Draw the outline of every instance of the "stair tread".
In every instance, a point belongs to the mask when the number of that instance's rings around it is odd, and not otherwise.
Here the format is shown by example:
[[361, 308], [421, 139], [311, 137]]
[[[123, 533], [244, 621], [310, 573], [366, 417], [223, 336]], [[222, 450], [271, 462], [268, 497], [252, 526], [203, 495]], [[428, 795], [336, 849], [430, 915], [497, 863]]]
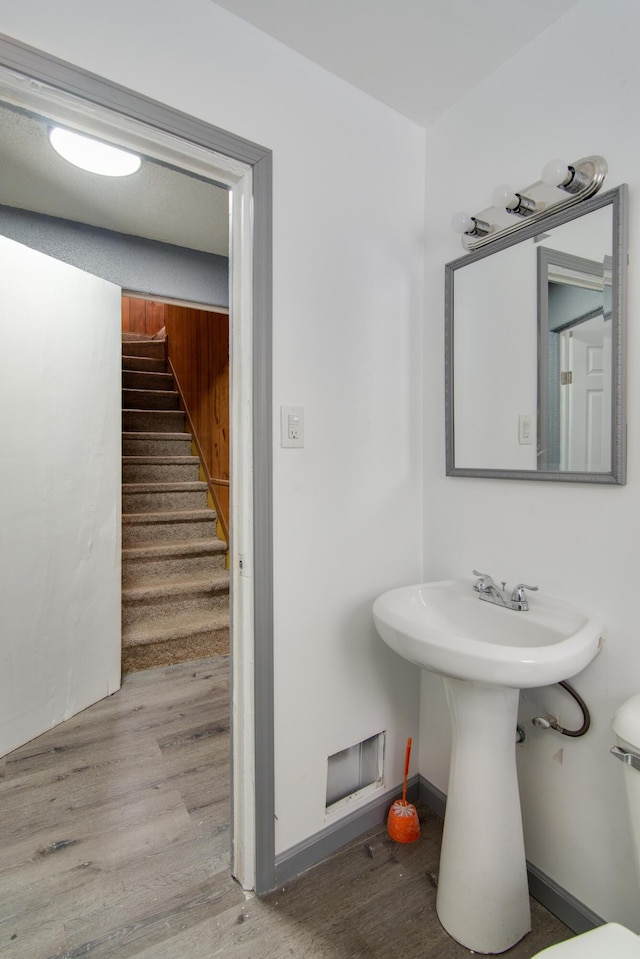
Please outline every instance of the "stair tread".
[[[122, 407], [122, 412], [129, 414], [135, 413], [150, 414], [158, 414], [166, 416], [168, 414], [172, 416], [185, 416], [184, 411], [178, 410], [168, 410], [162, 409], [134, 407]], [[137, 391], [140, 392], [153, 392], [151, 391]], [[138, 431], [129, 431], [133, 433]]]
[[122, 520], [123, 524], [132, 524], [172, 523], [199, 522], [217, 522], [217, 517], [216, 512], [208, 508], [204, 508], [197, 510], [173, 510], [153, 511], [134, 513], [123, 513]]
[[123, 465], [190, 465], [199, 464], [199, 457], [188, 454], [182, 455], [168, 455], [161, 454], [154, 456], [124, 455], [122, 457]]
[[128, 626], [123, 626], [122, 638], [123, 646], [130, 646], [143, 645], [175, 639], [181, 640], [195, 634], [204, 633], [213, 630], [228, 628], [229, 624], [229, 616], [226, 610], [215, 609], [210, 611], [195, 611], [189, 614], [184, 614], [158, 617], [143, 624], [132, 624]]
[[148, 598], [152, 598], [212, 592], [221, 593], [225, 592], [229, 586], [229, 572], [225, 569], [209, 570], [200, 577], [181, 580], [162, 581], [154, 584], [122, 588], [122, 600], [140, 601]]
[[[173, 373], [167, 373], [162, 370], [142, 370], [143, 373], [151, 373], [152, 376], [164, 376], [173, 379]], [[130, 373], [135, 372], [134, 370], [125, 370], [124, 373]], [[136, 358], [132, 356], [128, 356], [127, 359], [131, 360]]]
[[172, 482], [160, 482], [130, 483], [122, 484], [122, 489], [123, 493], [142, 493], [165, 492], [195, 492], [206, 491], [208, 488], [207, 483], [203, 481], [174, 481]]
[[145, 388], [129, 387], [123, 387], [123, 393], [136, 394], [146, 394], [166, 396], [166, 395], [171, 394], [177, 397], [180, 394], [175, 390], [157, 390]]
[[179, 440], [191, 442], [192, 437], [190, 433], [181, 431], [168, 431], [164, 432], [158, 431], [122, 431], [123, 440], [140, 440], [149, 441], [153, 440], [164, 441], [170, 440], [172, 441]]
[[155, 543], [132, 547], [126, 547], [122, 549], [123, 560], [132, 560], [173, 557], [178, 558], [193, 555], [207, 555], [211, 553], [225, 553], [228, 547], [224, 541], [216, 538], [209, 539], [172, 541], [167, 543]]

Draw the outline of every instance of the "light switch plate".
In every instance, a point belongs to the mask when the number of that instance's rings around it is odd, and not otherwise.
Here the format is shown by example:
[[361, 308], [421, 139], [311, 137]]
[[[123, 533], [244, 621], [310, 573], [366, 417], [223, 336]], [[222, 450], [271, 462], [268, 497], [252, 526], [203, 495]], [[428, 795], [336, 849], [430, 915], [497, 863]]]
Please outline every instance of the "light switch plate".
[[518, 418], [518, 441], [520, 445], [531, 445], [533, 442], [533, 416], [530, 414], [520, 414]]

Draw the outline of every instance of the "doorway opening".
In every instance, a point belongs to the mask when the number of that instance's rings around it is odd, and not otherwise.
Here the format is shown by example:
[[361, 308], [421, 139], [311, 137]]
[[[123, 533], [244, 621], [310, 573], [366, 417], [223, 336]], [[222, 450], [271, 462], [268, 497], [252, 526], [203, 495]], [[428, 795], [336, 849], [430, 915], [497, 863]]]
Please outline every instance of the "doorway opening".
[[233, 647], [232, 670], [232, 767], [233, 873], [245, 888], [255, 888], [259, 894], [273, 888], [275, 877], [273, 821], [273, 691], [271, 385], [271, 152], [4, 37], [0, 42], [0, 100], [154, 158], [167, 165], [225, 187], [230, 193], [231, 250], [231, 332], [232, 352], [231, 381], [232, 459], [230, 568], [232, 589]]

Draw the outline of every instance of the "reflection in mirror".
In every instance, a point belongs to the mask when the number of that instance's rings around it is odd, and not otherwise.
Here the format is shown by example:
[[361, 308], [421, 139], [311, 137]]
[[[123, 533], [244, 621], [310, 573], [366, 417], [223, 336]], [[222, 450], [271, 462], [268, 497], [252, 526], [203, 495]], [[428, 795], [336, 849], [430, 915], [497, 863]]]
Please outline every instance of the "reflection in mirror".
[[611, 255], [605, 254], [601, 261], [590, 260], [541, 246], [537, 251], [539, 330], [539, 392], [538, 467], [545, 470], [607, 472], [611, 469], [612, 325]]
[[549, 218], [446, 265], [447, 474], [452, 475], [485, 476], [605, 483], [625, 483], [625, 437], [623, 355], [626, 260], [626, 185]]

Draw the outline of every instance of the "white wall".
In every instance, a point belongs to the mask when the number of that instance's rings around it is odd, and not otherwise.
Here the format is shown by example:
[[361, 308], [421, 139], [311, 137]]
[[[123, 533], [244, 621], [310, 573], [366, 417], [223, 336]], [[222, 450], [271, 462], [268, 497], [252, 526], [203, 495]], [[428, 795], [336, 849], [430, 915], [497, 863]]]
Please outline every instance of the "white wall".
[[[381, 644], [372, 625], [370, 603], [380, 591], [421, 577], [421, 345], [423, 288], [424, 131], [216, 6], [210, 0], [93, 2], [62, 0], [53, 9], [48, 0], [0, 0], [4, 33], [274, 150], [274, 430], [276, 757], [276, 850], [283, 851], [325, 826], [326, 756], [380, 731], [387, 729], [387, 784], [401, 782], [405, 737], [418, 734], [419, 677]], [[280, 450], [278, 444], [280, 403], [305, 406], [305, 450]]]
[[0, 577], [1, 638], [0, 643], [0, 757], [120, 688], [120, 459], [121, 435], [120, 372], [121, 288], [0, 236], [0, 328], [4, 353], [0, 398], [3, 417]]
[[[534, 729], [529, 720], [550, 706], [567, 726], [579, 720], [570, 700], [553, 690], [532, 690], [523, 698], [521, 716], [526, 721], [527, 743], [518, 751], [527, 853], [533, 863], [605, 919], [622, 921], [640, 933], [640, 892], [634, 873], [621, 767], [609, 754], [612, 716], [620, 703], [640, 689], [640, 636], [637, 620], [640, 452], [636, 439], [640, 417], [640, 338], [637, 334], [639, 259], [636, 240], [640, 223], [639, 125], [636, 121], [640, 91], [637, 40], [640, 30], [640, 9], [634, 0], [613, 0], [605, 6], [593, 0], [585, 0], [441, 118], [428, 136], [426, 317], [428, 326], [425, 381], [425, 577], [470, 576], [473, 567], [491, 572], [496, 578], [540, 584], [540, 589], [591, 609], [608, 624], [608, 638], [603, 653], [574, 682], [592, 710], [593, 727], [585, 738], [574, 740]], [[606, 186], [630, 183], [629, 386], [629, 485], [613, 488], [583, 487], [571, 484], [445, 478], [444, 471], [444, 419], [442, 354], [443, 264], [462, 253], [458, 238], [449, 230], [450, 216], [458, 209], [482, 210], [494, 184], [510, 180], [516, 187], [534, 181], [546, 160], [559, 155], [569, 160], [601, 152], [610, 163]], [[421, 773], [446, 791], [449, 729], [439, 679], [424, 675], [422, 705], [428, 733], [421, 738]]]

